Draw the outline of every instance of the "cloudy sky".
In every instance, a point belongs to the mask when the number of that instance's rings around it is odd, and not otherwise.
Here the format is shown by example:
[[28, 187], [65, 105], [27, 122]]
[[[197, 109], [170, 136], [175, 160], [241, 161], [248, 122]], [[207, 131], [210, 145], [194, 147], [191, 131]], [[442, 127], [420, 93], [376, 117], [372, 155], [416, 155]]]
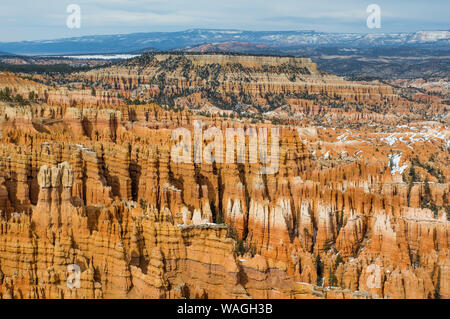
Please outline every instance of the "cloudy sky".
[[[209, 28], [257, 30], [310, 30], [336, 32], [408, 32], [422, 30], [450, 30], [450, 0], [398, 0], [394, 1], [376, 0], [369, 1], [347, 0], [215, 0], [40, 0], [0, 0], [0, 42], [49, 39], [87, 35], [161, 31], [177, 31], [193, 28]], [[366, 22], [368, 15], [365, 8], [373, 2], [381, 7], [381, 29], [367, 29]], [[66, 7], [70, 4], [78, 4], [81, 9], [81, 29], [68, 29], [66, 23], [68, 15]]]

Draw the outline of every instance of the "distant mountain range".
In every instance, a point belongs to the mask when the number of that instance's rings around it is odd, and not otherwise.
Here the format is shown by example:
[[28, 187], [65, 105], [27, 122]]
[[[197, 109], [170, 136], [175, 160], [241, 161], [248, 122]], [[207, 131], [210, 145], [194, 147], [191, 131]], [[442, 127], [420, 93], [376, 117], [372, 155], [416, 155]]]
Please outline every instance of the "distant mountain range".
[[[14, 42], [0, 42], [0, 50], [15, 54], [30, 55], [41, 55], [111, 53], [121, 53], [178, 50], [191, 50], [195, 47], [210, 44], [216, 45], [224, 42], [239, 43], [240, 51], [260, 51], [264, 53], [275, 53], [281, 50], [310, 47], [333, 47], [362, 48], [386, 46], [405, 46], [424, 47], [428, 46], [450, 48], [450, 31], [422, 31], [411, 33], [372, 33], [368, 34], [350, 33], [333, 33], [310, 31], [253, 31], [202, 29], [192, 29], [179, 32], [157, 32], [111, 35], [100, 35], [50, 40]], [[215, 48], [202, 48], [207, 52], [213, 51]]]

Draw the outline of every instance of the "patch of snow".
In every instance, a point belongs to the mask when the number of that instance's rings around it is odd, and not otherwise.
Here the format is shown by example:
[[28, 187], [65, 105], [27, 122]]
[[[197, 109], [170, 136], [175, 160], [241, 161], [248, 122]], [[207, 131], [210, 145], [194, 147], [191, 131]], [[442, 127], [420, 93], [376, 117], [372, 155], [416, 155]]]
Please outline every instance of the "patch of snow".
[[391, 175], [393, 175], [396, 173], [402, 174], [405, 169], [408, 168], [408, 165], [404, 165], [400, 167], [399, 165], [402, 154], [403, 153], [398, 153], [400, 154], [389, 154], [388, 156], [389, 160], [388, 164], [391, 170]]
[[385, 143], [391, 146], [392, 146], [397, 142], [397, 138], [393, 135], [395, 134], [391, 134], [387, 137], [385, 137], [381, 138], [381, 141], [385, 141]]
[[76, 55], [62, 56], [63, 58], [76, 59], [85, 59], [89, 60], [96, 59], [104, 60], [123, 59], [128, 59], [133, 58], [138, 56], [140, 55], [132, 54], [115, 54], [113, 55]]

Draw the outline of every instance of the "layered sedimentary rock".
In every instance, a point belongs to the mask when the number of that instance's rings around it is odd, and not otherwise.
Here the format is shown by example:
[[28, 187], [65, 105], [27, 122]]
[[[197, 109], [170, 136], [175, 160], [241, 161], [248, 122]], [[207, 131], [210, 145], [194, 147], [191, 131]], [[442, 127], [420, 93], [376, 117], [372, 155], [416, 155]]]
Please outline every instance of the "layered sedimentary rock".
[[[416, 114], [421, 120], [393, 125], [389, 122], [375, 126], [314, 126], [312, 122], [288, 126], [243, 117], [239, 119], [172, 109], [154, 104], [129, 105], [122, 103], [106, 105], [81, 101], [74, 103], [56, 103], [37, 100], [24, 105], [16, 101], [1, 102], [0, 174], [0, 298], [450, 298], [449, 231], [450, 208], [449, 204], [448, 125], [439, 121], [425, 121], [426, 115]], [[135, 72], [110, 80], [103, 70], [82, 74], [92, 81], [113, 81], [112, 96], [148, 81], [154, 86], [154, 80], [145, 76], [163, 63], [175, 70], [188, 60], [187, 74], [217, 63], [229, 73], [218, 78], [222, 93], [240, 89], [232, 78], [241, 76], [236, 65], [266, 74], [270, 87], [260, 86], [252, 98], [270, 91], [299, 90], [301, 80], [294, 80], [289, 88], [282, 77], [291, 72], [313, 87], [322, 97], [332, 95], [324, 81], [344, 81], [321, 73], [308, 59], [196, 56], [186, 58], [157, 56], [147, 61], [145, 73]], [[396, 99], [392, 87], [370, 88], [349, 83], [351, 93], [343, 86], [332, 87], [342, 96], [356, 94], [351, 98]], [[191, 83], [173, 82], [174, 94], [205, 84], [200, 81]], [[227, 128], [245, 135], [233, 137], [233, 151], [227, 141]], [[126, 70], [137, 61], [114, 67]], [[20, 93], [22, 83], [10, 81]], [[356, 120], [364, 115], [355, 111]]]
[[403, 98], [404, 93], [380, 82], [353, 82], [321, 71], [307, 58], [252, 56], [246, 56], [219, 54], [174, 54], [147, 54], [113, 66], [71, 76], [70, 80], [80, 86], [96, 82], [99, 89], [106, 87], [117, 94], [130, 100], [156, 101], [179, 108], [191, 108], [206, 113], [249, 115], [261, 114], [267, 118], [277, 118], [285, 121], [313, 119], [319, 122], [338, 123], [344, 121], [358, 123], [382, 122], [399, 123], [399, 114], [415, 119], [444, 115], [445, 107], [441, 100], [424, 100], [417, 97]]

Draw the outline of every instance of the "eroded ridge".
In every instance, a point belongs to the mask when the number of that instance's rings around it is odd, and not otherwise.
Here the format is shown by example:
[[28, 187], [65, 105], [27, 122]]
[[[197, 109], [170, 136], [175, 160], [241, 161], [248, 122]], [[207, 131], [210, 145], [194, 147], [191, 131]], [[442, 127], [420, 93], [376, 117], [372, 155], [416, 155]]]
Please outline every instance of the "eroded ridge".
[[[0, 298], [425, 298], [450, 298], [449, 229], [449, 145], [448, 110], [441, 100], [425, 103], [405, 98], [395, 88], [385, 84], [352, 82], [321, 72], [307, 59], [205, 55], [150, 55], [109, 67], [78, 74], [51, 76], [29, 76], [0, 73], [0, 89], [10, 88], [10, 96], [23, 95], [23, 101], [13, 98], [0, 101]], [[273, 174], [260, 174], [261, 163], [250, 161], [249, 135], [244, 140], [245, 159], [241, 162], [217, 163], [175, 162], [172, 157], [172, 130], [183, 127], [194, 133], [194, 121], [202, 121], [204, 131], [213, 126], [224, 132], [228, 129], [279, 129], [279, 169]], [[79, 288], [70, 288], [67, 284], [69, 265], [79, 265], [81, 273]], [[161, 106], [145, 99], [174, 96], [174, 101]], [[270, 93], [281, 95], [282, 106], [270, 105]], [[221, 97], [217, 104], [205, 94], [210, 87]], [[242, 107], [231, 109], [222, 104], [228, 98]], [[334, 106], [338, 98], [344, 108]], [[211, 141], [202, 140], [204, 148]], [[202, 80], [201, 72], [209, 72]], [[137, 97], [140, 104], [131, 104]], [[166, 78], [158, 80], [163, 71]]]

